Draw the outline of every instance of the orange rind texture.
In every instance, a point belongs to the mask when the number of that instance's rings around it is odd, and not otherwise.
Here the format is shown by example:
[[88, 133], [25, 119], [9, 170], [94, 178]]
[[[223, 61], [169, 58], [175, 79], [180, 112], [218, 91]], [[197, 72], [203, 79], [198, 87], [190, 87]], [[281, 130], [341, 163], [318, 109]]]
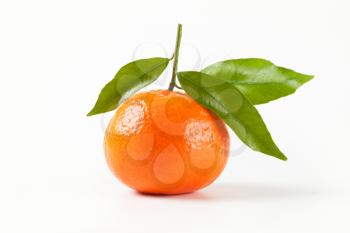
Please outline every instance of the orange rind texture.
[[164, 90], [159, 90], [140, 93], [128, 99], [117, 109], [106, 130], [104, 144], [106, 159], [114, 175], [131, 188], [142, 193], [157, 194], [177, 194], [193, 192], [210, 184], [220, 175], [227, 162], [229, 147], [229, 136], [225, 124], [219, 118], [185, 94]]

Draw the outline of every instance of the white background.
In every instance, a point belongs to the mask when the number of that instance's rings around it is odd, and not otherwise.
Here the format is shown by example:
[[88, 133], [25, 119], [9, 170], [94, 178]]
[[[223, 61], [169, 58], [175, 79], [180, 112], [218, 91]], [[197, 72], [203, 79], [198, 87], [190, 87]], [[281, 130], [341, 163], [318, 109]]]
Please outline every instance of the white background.
[[[132, 1], [104, 1], [72, 0], [48, 1], [0, 0], [0, 232], [71, 233], [152, 232], [254, 232], [269, 233], [350, 232], [349, 218], [350, 206], [349, 100], [350, 34], [350, 4], [348, 0], [238, 1], [166, 1], [162, 0]], [[136, 193], [117, 181], [107, 168], [102, 150], [103, 128], [111, 114], [89, 118], [84, 117], [94, 103], [100, 90], [114, 75], [119, 68], [133, 59], [145, 57], [171, 55], [175, 41], [176, 28], [178, 21], [184, 24], [179, 70], [198, 69], [203, 65], [230, 57], [261, 57], [303, 73], [316, 75], [315, 79], [298, 90], [296, 94], [259, 108], [276, 142], [289, 158], [287, 163], [246, 149], [242, 154], [231, 156], [227, 167], [218, 180], [208, 188], [189, 195], [160, 197], [144, 196]], [[166, 87], [170, 71], [152, 87]], [[240, 143], [234, 136], [232, 142], [233, 148], [238, 148]]]

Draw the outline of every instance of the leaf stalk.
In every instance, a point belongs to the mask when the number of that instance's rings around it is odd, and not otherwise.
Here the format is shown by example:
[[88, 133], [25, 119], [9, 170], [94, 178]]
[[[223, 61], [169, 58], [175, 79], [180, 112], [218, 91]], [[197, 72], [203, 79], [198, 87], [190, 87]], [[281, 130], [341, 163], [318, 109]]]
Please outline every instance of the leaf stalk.
[[172, 76], [171, 81], [168, 88], [169, 91], [173, 91], [173, 90], [176, 85], [176, 76], [178, 64], [179, 53], [181, 41], [182, 33], [182, 24], [178, 24], [177, 31], [177, 35], [175, 47], [174, 56], [173, 54], [174, 59], [172, 72]]

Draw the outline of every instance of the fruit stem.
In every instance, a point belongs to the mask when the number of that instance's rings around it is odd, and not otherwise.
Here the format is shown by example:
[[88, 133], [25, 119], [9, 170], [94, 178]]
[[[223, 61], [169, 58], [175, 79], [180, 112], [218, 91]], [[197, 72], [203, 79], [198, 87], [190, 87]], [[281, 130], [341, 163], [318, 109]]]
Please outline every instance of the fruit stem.
[[169, 91], [172, 91], [176, 85], [176, 76], [178, 64], [178, 60], [180, 47], [182, 32], [182, 25], [180, 24], [178, 24], [177, 31], [176, 45], [175, 46], [174, 59], [172, 73], [172, 78], [168, 88]]

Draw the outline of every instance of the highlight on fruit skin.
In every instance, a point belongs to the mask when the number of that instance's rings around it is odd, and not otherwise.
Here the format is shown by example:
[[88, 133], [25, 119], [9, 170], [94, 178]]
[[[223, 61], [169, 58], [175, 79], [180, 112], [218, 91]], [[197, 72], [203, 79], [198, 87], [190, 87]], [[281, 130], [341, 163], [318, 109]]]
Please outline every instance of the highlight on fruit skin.
[[210, 184], [218, 177], [226, 165], [229, 148], [229, 136], [225, 124], [219, 118], [185, 94], [166, 90], [160, 90], [140, 93], [126, 100], [116, 111], [106, 130], [104, 144], [106, 157], [108, 164], [115, 176], [128, 186], [140, 192], [156, 194], [177, 194], [193, 192]]

